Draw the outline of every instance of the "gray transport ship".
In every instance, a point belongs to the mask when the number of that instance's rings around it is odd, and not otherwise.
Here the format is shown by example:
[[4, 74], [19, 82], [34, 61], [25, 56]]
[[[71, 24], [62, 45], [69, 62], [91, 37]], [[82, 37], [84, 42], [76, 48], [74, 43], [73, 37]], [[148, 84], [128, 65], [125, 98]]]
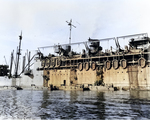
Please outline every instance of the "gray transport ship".
[[[31, 57], [30, 57], [32, 53], [27, 51], [26, 56], [23, 56], [23, 60], [21, 63], [21, 47], [22, 35], [22, 31], [21, 34], [19, 37], [19, 46], [17, 48], [16, 54], [15, 56], [17, 57], [14, 57], [14, 49], [11, 53], [11, 59], [10, 66], [6, 65], [0, 65], [0, 89], [21, 89], [19, 90], [26, 88], [43, 89], [43, 71], [37, 71], [37, 68], [40, 67], [41, 63], [39, 58], [37, 58], [39, 55], [39, 53], [33, 53], [35, 54]], [[19, 69], [20, 67], [22, 64], [22, 69]], [[27, 60], [25, 59], [28, 58]]]

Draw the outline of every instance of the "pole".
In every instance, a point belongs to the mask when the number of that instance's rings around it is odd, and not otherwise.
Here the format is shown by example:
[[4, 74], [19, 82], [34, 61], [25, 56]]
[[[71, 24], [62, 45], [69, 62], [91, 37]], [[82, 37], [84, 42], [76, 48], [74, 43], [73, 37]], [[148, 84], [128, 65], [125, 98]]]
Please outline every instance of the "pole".
[[25, 64], [25, 56], [23, 56], [23, 61], [22, 68], [22, 72], [24, 72]]
[[70, 27], [70, 31], [69, 42], [69, 46], [71, 43], [71, 33], [72, 25], [75, 29], [77, 27], [72, 24], [72, 20], [71, 18], [70, 22], [66, 21]]
[[70, 26], [70, 33], [69, 42], [69, 46], [71, 43], [71, 24]]
[[30, 70], [30, 56], [31, 52], [29, 50], [28, 62], [28, 70]]
[[18, 74], [18, 70], [19, 62], [19, 57], [21, 54], [21, 45], [22, 35], [22, 31], [21, 34], [19, 37], [20, 41], [19, 44], [19, 48], [17, 54], [17, 62], [16, 69], [15, 76], [17, 79]]
[[12, 68], [14, 56], [13, 57], [14, 51], [13, 49], [13, 52], [11, 54], [11, 61], [10, 66], [9, 77], [11, 77], [12, 76], [11, 71], [12, 73]]

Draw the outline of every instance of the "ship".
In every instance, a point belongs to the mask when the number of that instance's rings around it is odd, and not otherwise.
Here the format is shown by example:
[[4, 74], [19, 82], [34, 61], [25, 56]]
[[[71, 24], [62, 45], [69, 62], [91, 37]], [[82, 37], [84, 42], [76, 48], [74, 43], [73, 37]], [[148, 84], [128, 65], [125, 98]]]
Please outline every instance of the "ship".
[[11, 86], [12, 82], [12, 81], [10, 77], [9, 70], [10, 72], [9, 67], [6, 63], [5, 65], [1, 64], [0, 67], [0, 88], [8, 88], [6, 87]]
[[[22, 66], [22, 70], [19, 70], [19, 65], [22, 63], [18, 60], [20, 60], [21, 50], [22, 33], [21, 31], [21, 35], [19, 37], [19, 47], [17, 47], [16, 58], [16, 62], [14, 71], [15, 71], [13, 75], [12, 76], [12, 87], [14, 87], [18, 89], [16, 90], [21, 90], [27, 88], [39, 89], [43, 89], [43, 72], [41, 71], [37, 71], [37, 67], [40, 67], [40, 60], [36, 58], [41, 54], [38, 52], [36, 52], [31, 58], [31, 51], [28, 51], [27, 49], [27, 53], [23, 57]], [[11, 57], [12, 55], [11, 60], [12, 62], [14, 60], [14, 56], [12, 51]], [[11, 67], [13, 62], [12, 63], [11, 61], [11, 66], [10, 64]], [[33, 66], [32, 68], [31, 70], [31, 66]], [[32, 61], [32, 65], [31, 63]], [[27, 56], [27, 59], [26, 58]], [[27, 61], [27, 64], [26, 62]]]
[[[38, 89], [43, 89], [43, 72], [41, 71], [37, 71], [37, 67], [40, 67], [40, 60], [36, 57], [40, 55], [39, 54], [37, 51], [31, 58], [31, 51], [27, 51], [23, 57], [23, 59], [21, 59], [21, 49], [22, 33], [22, 31], [20, 36], [19, 34], [19, 46], [17, 47], [16, 54], [16, 59], [14, 56], [14, 49], [11, 53], [11, 57], [10, 66], [8, 65], [0, 65], [0, 88], [3, 89], [13, 89], [22, 90], [27, 88]], [[21, 63], [22, 65], [22, 69], [20, 69], [21, 67]], [[21, 61], [22, 60], [24, 61]]]
[[[67, 22], [70, 27], [69, 44], [61, 44], [49, 46], [39, 47], [36, 53], [30, 59], [30, 52], [26, 54], [28, 54], [28, 61], [25, 66], [25, 55], [23, 58], [22, 67], [22, 71], [19, 73], [18, 69], [21, 52], [21, 48], [22, 32], [18, 39], [20, 39], [19, 46], [17, 49], [16, 56], [15, 73], [11, 76], [12, 82], [11, 86], [25, 88], [33, 87], [36, 88], [46, 88], [52, 90], [120, 90], [118, 89], [127, 90], [150, 90], [150, 39], [147, 33], [128, 35], [110, 38], [100, 39], [90, 38], [86, 41], [83, 42], [71, 43], [71, 30], [73, 26], [70, 19], [70, 22]], [[51, 48], [49, 55], [44, 55], [41, 49]], [[31, 64], [31, 61], [33, 61], [34, 67], [30, 68]], [[11, 63], [13, 63], [13, 54], [11, 58]], [[74, 46], [80, 46], [80, 49]]]
[[[116, 37], [112, 38], [100, 39], [95, 39], [89, 38], [88, 41], [73, 43], [64, 44], [60, 45], [60, 44], [52, 46], [39, 47], [38, 49], [49, 48], [54, 48], [53, 54], [51, 53], [44, 57], [42, 52], [38, 58], [41, 62], [41, 66], [36, 69], [43, 72], [43, 86], [45, 87], [65, 90], [66, 89], [72, 90], [85, 88], [92, 90], [100, 89], [104, 87], [108, 89], [113, 87], [115, 91], [120, 89], [125, 90], [149, 90], [150, 88], [150, 39], [147, 33], [141, 33], [143, 34], [138, 34]], [[81, 52], [79, 52], [72, 50], [73, 46], [79, 44], [84, 47]], [[104, 49], [111, 39], [115, 46], [110, 46], [110, 49]], [[123, 49], [120, 44], [121, 43], [120, 39], [125, 39], [126, 44]], [[102, 42], [105, 42], [104, 46], [101, 45]]]

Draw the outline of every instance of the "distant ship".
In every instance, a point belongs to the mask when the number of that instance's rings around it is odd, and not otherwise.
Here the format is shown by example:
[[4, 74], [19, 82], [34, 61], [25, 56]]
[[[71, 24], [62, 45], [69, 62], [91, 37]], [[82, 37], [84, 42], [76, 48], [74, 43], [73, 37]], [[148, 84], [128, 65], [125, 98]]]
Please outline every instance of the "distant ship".
[[7, 65], [0, 65], [0, 87], [2, 87], [11, 86], [12, 84], [12, 80], [9, 75], [9, 71], [11, 70], [7, 69], [10, 67]]
[[[6, 65], [0, 65], [0, 87], [3, 88], [15, 88], [19, 89], [26, 88], [32, 88], [32, 87], [41, 89], [42, 87], [43, 89], [43, 73], [42, 71], [38, 71], [36, 70], [40, 65], [40, 60], [35, 57], [38, 56], [38, 53], [32, 56], [34, 57], [30, 58], [30, 52], [28, 52], [28, 60], [26, 65], [25, 60], [26, 62], [25, 56], [23, 56], [22, 66], [22, 70], [19, 70], [19, 66], [21, 66], [20, 56], [21, 54], [21, 47], [22, 33], [21, 31], [21, 35], [19, 37], [19, 47], [17, 47], [16, 58], [15, 60], [14, 57], [14, 50], [11, 54], [11, 59], [10, 66]], [[33, 68], [33, 70], [30, 68], [31, 66], [30, 62], [33, 61], [34, 61]]]
[[[19, 48], [16, 50], [18, 51], [16, 55], [17, 56], [15, 68], [15, 73], [12, 77], [12, 86], [16, 86], [20, 88], [20, 87], [25, 88], [32, 88], [30, 87], [41, 88], [39, 89], [43, 88], [43, 72], [41, 71], [37, 71], [37, 67], [41, 66], [40, 65], [40, 60], [37, 59], [36, 56], [39, 56], [40, 53], [37, 53], [32, 56], [32, 59], [30, 56], [31, 52], [26, 53], [28, 54], [28, 59], [27, 64], [25, 64], [26, 58], [25, 60], [25, 56], [23, 56], [22, 69], [22, 70], [19, 74], [18, 69], [18, 67], [20, 63], [19, 59], [21, 54], [21, 45], [22, 35], [22, 31], [21, 34], [19, 37], [20, 41], [19, 44]], [[34, 62], [32, 65], [34, 66], [32, 71], [31, 66], [31, 61], [35, 61]]]

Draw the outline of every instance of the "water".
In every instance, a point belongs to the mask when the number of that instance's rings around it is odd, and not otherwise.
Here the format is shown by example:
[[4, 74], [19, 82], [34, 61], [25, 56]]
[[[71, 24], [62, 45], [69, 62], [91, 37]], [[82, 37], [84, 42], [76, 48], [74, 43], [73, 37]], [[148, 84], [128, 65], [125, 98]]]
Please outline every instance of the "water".
[[150, 119], [150, 91], [108, 91], [104, 92], [88, 91], [44, 91], [22, 90], [0, 90], [0, 119], [56, 119], [67, 119], [71, 118], [76, 119], [146, 119]]

